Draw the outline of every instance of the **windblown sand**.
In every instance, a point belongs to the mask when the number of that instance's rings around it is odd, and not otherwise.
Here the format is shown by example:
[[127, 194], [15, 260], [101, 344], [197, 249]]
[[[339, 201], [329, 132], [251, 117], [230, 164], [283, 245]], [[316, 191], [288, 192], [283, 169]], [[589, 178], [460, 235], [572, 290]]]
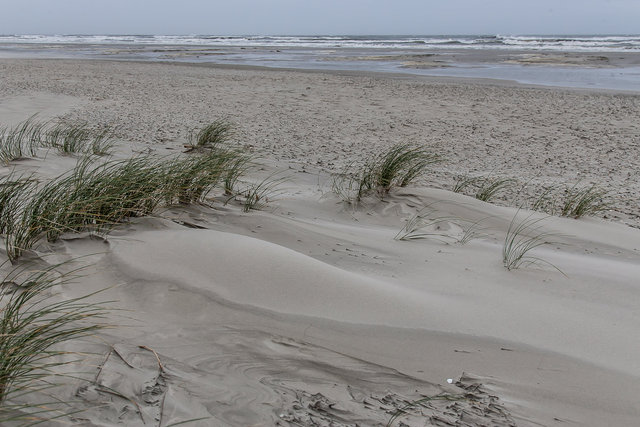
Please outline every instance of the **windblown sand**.
[[[81, 120], [117, 128], [118, 158], [144, 152], [167, 155], [181, 151], [190, 131], [221, 117], [238, 124], [237, 142], [263, 158], [264, 170], [250, 179], [283, 169], [289, 179], [264, 210], [244, 213], [236, 202], [166, 209], [154, 216], [123, 224], [103, 239], [70, 235], [57, 244], [38, 247], [35, 253], [51, 262], [84, 256], [92, 272], [78, 284], [64, 288], [69, 297], [116, 285], [102, 294], [128, 313], [112, 320], [122, 325], [83, 345], [97, 355], [85, 367], [94, 373], [90, 382], [73, 383], [64, 391], [90, 408], [75, 417], [85, 425], [166, 425], [192, 418], [207, 417], [191, 425], [239, 426], [256, 425], [386, 425], [398, 408], [410, 412], [391, 425], [636, 425], [640, 415], [640, 311], [640, 203], [640, 95], [528, 87], [496, 82], [439, 80], [380, 75], [280, 71], [171, 64], [53, 60], [1, 60], [0, 120], [10, 126], [38, 112], [41, 119]], [[331, 175], [403, 141], [427, 145], [446, 159], [413, 186], [397, 191], [382, 201], [372, 196], [359, 206], [347, 205], [331, 192]], [[610, 208], [598, 218], [557, 218], [516, 208], [530, 204], [545, 186], [596, 184], [609, 191]], [[501, 265], [502, 242], [513, 216], [542, 218], [543, 231], [553, 233], [556, 244], [539, 248], [535, 255], [549, 262], [508, 271]], [[428, 204], [446, 217], [482, 225], [482, 233], [466, 245], [454, 243], [462, 231], [457, 221], [443, 222], [436, 237], [412, 241], [393, 240], [408, 218]], [[450, 191], [457, 177], [484, 174], [517, 179], [519, 184], [491, 204]], [[3, 175], [16, 169], [52, 177], [71, 167], [75, 159], [51, 153], [44, 158], [28, 159], [3, 167]], [[406, 403], [445, 394], [418, 407]], [[161, 372], [151, 348], [163, 363]]]

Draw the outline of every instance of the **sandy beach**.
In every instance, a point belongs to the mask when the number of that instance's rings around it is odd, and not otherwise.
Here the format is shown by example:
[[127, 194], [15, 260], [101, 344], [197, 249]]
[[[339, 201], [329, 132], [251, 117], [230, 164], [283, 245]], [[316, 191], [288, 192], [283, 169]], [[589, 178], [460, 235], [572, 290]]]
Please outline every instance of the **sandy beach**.
[[[233, 142], [260, 162], [244, 179], [253, 184], [275, 172], [284, 179], [262, 209], [243, 213], [241, 202], [212, 194], [205, 204], [163, 207], [149, 216], [131, 219], [103, 236], [67, 233], [56, 243], [41, 242], [25, 258], [48, 263], [67, 261], [88, 269], [79, 283], [62, 287], [66, 299], [108, 288], [96, 298], [116, 301], [108, 321], [116, 326], [68, 347], [91, 354], [81, 362], [88, 381], [70, 381], [57, 396], [84, 410], [71, 418], [78, 426], [169, 425], [194, 418], [193, 426], [369, 426], [402, 425], [635, 426], [640, 418], [640, 313], [636, 305], [640, 295], [640, 93], [537, 87], [502, 81], [441, 78], [376, 73], [299, 71], [191, 64], [72, 60], [1, 59], [0, 123], [11, 127], [36, 114], [37, 120], [86, 121], [90, 127], [115, 129], [114, 160], [143, 155], [179, 156], [193, 131], [221, 118], [237, 126]], [[443, 158], [410, 186], [394, 189], [382, 201], [373, 194], [358, 204], [347, 203], [331, 190], [337, 173], [354, 170], [400, 142], [422, 146]], [[532, 210], [546, 190], [591, 186], [606, 190], [607, 210], [576, 220]], [[503, 266], [501, 251], [512, 219], [538, 219], [539, 230], [553, 237], [532, 252], [543, 261], [510, 271]], [[50, 179], [72, 168], [78, 158], [51, 151], [1, 166], [1, 177], [17, 172]], [[489, 204], [474, 197], [475, 189], [453, 192], [456, 181], [475, 177], [512, 180]], [[428, 208], [437, 220], [426, 239], [395, 240], [407, 220]], [[481, 224], [481, 230], [466, 244], [459, 243], [467, 228], [461, 224]]]

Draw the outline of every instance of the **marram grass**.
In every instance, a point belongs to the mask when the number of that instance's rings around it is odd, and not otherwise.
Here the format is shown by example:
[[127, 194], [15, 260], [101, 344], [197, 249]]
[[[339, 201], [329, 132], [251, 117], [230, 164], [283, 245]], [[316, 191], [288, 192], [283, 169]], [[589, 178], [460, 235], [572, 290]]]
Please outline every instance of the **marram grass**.
[[353, 163], [351, 163], [344, 168], [342, 172], [338, 173], [332, 175], [331, 191], [335, 194], [344, 202], [349, 204], [358, 205], [362, 200], [373, 188], [373, 172], [374, 168], [371, 162], [352, 173]]
[[439, 214], [430, 204], [422, 209], [407, 220], [404, 227], [397, 233], [394, 239], [404, 241], [422, 239], [428, 239], [428, 238], [445, 241], [453, 237], [445, 231], [447, 227], [443, 227], [444, 225], [457, 224], [457, 218], [452, 216]]
[[230, 196], [236, 193], [240, 177], [247, 173], [253, 166], [253, 160], [250, 156], [244, 155], [238, 155], [237, 157], [229, 162], [223, 174], [223, 186], [225, 195]]
[[479, 200], [487, 202], [491, 202], [499, 193], [515, 184], [516, 180], [511, 178], [502, 178], [483, 175], [479, 176], [460, 176], [456, 181], [452, 190], [454, 192], [459, 193], [463, 193], [470, 188], [474, 188], [474, 197]]
[[398, 186], [403, 187], [407, 185], [423, 173], [429, 165], [439, 162], [441, 159], [439, 155], [430, 152], [420, 147], [414, 147], [409, 144], [399, 144], [394, 146], [381, 156], [379, 160], [371, 163], [370, 170], [370, 178], [372, 182], [372, 187], [376, 189], [382, 195], [387, 194], [393, 186]]
[[189, 144], [185, 146], [187, 148], [187, 152], [197, 150], [223, 148], [221, 146], [230, 140], [234, 136], [235, 130], [235, 126], [231, 123], [225, 120], [216, 120], [198, 131], [191, 134], [189, 138]]
[[534, 210], [542, 211], [551, 215], [556, 215], [569, 217], [577, 219], [586, 216], [592, 216], [607, 210], [611, 207], [610, 202], [607, 196], [608, 192], [596, 185], [579, 187], [577, 184], [571, 187], [561, 187], [558, 191], [552, 187], [547, 187], [543, 191], [533, 203], [531, 208]]
[[346, 202], [351, 203], [358, 203], [367, 195], [374, 191], [383, 199], [394, 187], [405, 187], [425, 173], [429, 166], [442, 160], [438, 153], [433, 153], [422, 147], [416, 147], [409, 144], [397, 144], [381, 155], [369, 159], [356, 172], [350, 171], [352, 164], [342, 172], [333, 176], [332, 191]]
[[460, 175], [456, 180], [452, 191], [456, 193], [463, 193], [467, 188], [479, 186], [479, 182], [483, 180], [485, 176], [476, 176]]
[[37, 149], [40, 145], [47, 124], [38, 122], [32, 117], [14, 127], [0, 129], [0, 162], [7, 164], [12, 161], [25, 157], [31, 156], [32, 157], [36, 155]]
[[83, 154], [104, 155], [109, 153], [114, 144], [112, 130], [105, 126], [102, 130], [91, 129], [86, 123], [59, 123], [54, 125], [49, 122], [38, 122], [34, 116], [13, 127], [0, 129], [0, 162], [7, 164], [15, 160], [27, 157], [36, 157], [39, 148], [53, 148], [64, 154]]
[[41, 139], [41, 145], [45, 147], [49, 147], [57, 149], [61, 154], [85, 154], [104, 155], [109, 153], [114, 144], [112, 137], [113, 133], [111, 129], [107, 128], [100, 130], [93, 130], [85, 123], [65, 123], [57, 125], [43, 133]]
[[163, 176], [165, 201], [168, 205], [177, 204], [188, 204], [202, 201], [215, 186], [222, 182], [229, 170], [237, 167], [234, 162], [239, 156], [237, 152], [222, 150], [216, 150], [201, 155], [179, 158], [168, 162]]
[[[228, 178], [230, 173], [241, 174], [245, 165], [238, 163], [239, 153], [226, 150], [212, 150], [195, 156], [184, 156], [173, 159], [160, 159], [149, 156], [136, 157], [125, 160], [96, 163], [90, 158], [82, 158], [73, 170], [41, 185], [31, 178], [7, 177], [0, 181], [0, 232], [3, 236], [8, 257], [14, 261], [44, 237], [53, 243], [64, 233], [86, 231], [98, 233], [108, 232], [112, 227], [130, 218], [149, 215], [161, 205], [191, 204], [203, 201], [210, 191]], [[264, 196], [273, 185], [265, 181], [246, 196], [252, 200], [251, 209], [255, 208], [265, 200]]]
[[[60, 384], [66, 376], [62, 368], [74, 362], [71, 354], [60, 349], [59, 344], [90, 335], [107, 326], [101, 321], [106, 313], [103, 303], [97, 304], [87, 301], [93, 294], [77, 298], [62, 300], [55, 295], [55, 286], [67, 284], [77, 279], [77, 271], [60, 275], [57, 271], [59, 264], [44, 269], [28, 271], [24, 268], [13, 270], [0, 283], [0, 423], [19, 423], [31, 425], [67, 415], [64, 403], [54, 398], [50, 390]], [[37, 401], [46, 396], [50, 396], [47, 402]]]
[[504, 267], [508, 270], [513, 270], [528, 266], [539, 264], [545, 264], [550, 266], [564, 274], [558, 267], [546, 260], [532, 254], [533, 250], [544, 245], [557, 244], [553, 239], [558, 237], [558, 234], [543, 231], [543, 221], [547, 218], [535, 218], [529, 216], [519, 221], [517, 212], [509, 225], [502, 248], [502, 260]]
[[[456, 243], [461, 245], [465, 245], [475, 239], [481, 238], [487, 236], [483, 231], [487, 229], [480, 224], [490, 217], [482, 218], [476, 221], [471, 221], [455, 216], [442, 214], [437, 211], [434, 206], [438, 203], [437, 201], [425, 206], [407, 220], [403, 228], [398, 232], [394, 238], [396, 240], [405, 241], [421, 239], [430, 239], [437, 240], [447, 243]], [[452, 226], [461, 228], [459, 233], [452, 233]]]
[[276, 173], [271, 174], [262, 180], [254, 184], [249, 185], [245, 190], [239, 193], [244, 199], [242, 204], [243, 206], [243, 212], [247, 213], [252, 210], [258, 210], [263, 208], [281, 191], [278, 187], [282, 184], [287, 181], [288, 177], [280, 175], [277, 171]]
[[610, 207], [606, 199], [607, 191], [601, 189], [594, 185], [593, 186], [580, 188], [575, 186], [566, 190], [564, 199], [561, 206], [560, 211], [560, 215], [578, 219], [583, 216], [593, 215], [606, 210]]
[[476, 199], [486, 202], [490, 202], [496, 197], [498, 193], [512, 186], [515, 182], [515, 180], [510, 178], [485, 178], [481, 183], [481, 185], [475, 195]]
[[56, 241], [61, 234], [68, 232], [89, 231], [102, 232], [129, 217], [150, 213], [157, 204], [155, 192], [158, 181], [156, 176], [158, 172], [150, 159], [135, 158], [126, 161], [106, 163], [96, 166], [86, 159], [79, 162], [75, 169], [38, 187], [33, 186], [17, 187], [18, 194], [13, 197], [20, 202], [12, 206], [11, 210], [2, 217], [7, 254], [12, 261], [18, 258], [24, 250], [30, 249], [44, 236], [50, 241]]

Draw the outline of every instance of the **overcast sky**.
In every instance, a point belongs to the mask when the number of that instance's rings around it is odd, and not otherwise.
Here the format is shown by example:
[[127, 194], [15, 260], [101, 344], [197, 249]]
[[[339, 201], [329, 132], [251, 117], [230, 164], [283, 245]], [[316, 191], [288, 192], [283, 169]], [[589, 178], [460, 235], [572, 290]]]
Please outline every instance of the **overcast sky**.
[[218, 35], [358, 34], [640, 34], [640, 0], [226, 0], [0, 0], [0, 34], [214, 34]]

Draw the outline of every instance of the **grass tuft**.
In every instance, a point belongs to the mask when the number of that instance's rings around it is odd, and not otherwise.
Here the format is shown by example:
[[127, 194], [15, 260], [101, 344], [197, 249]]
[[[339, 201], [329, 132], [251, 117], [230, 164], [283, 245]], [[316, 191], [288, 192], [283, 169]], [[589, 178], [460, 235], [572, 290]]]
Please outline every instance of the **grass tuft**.
[[369, 159], [357, 172], [351, 172], [352, 164], [341, 173], [333, 175], [332, 191], [348, 203], [358, 203], [374, 189], [380, 198], [384, 198], [395, 187], [404, 187], [423, 174], [427, 167], [442, 160], [438, 154], [432, 153], [421, 147], [415, 147], [409, 144], [397, 144], [377, 158]]
[[489, 202], [494, 199], [497, 194], [501, 191], [506, 189], [514, 184], [516, 180], [509, 178], [485, 178], [481, 183], [481, 185], [475, 195], [476, 200], [477, 199], [485, 202]]
[[577, 219], [586, 216], [591, 216], [610, 209], [611, 205], [607, 197], [608, 192], [595, 185], [583, 187], [576, 185], [558, 190], [556, 190], [552, 186], [544, 188], [543, 191], [533, 203], [531, 209], [544, 212], [551, 215], [557, 215], [569, 217]]
[[610, 205], [605, 198], [607, 191], [601, 189], [594, 185], [590, 187], [578, 188], [575, 186], [565, 191], [565, 197], [560, 210], [561, 216], [568, 216], [576, 219], [587, 215], [593, 215], [609, 209]]
[[113, 133], [111, 129], [107, 128], [97, 131], [90, 128], [88, 124], [84, 123], [63, 123], [55, 126], [44, 133], [41, 144], [46, 147], [54, 148], [63, 154], [84, 154], [105, 155], [109, 153], [114, 145], [112, 137]]
[[45, 132], [46, 123], [35, 122], [35, 116], [32, 117], [14, 127], [0, 129], [0, 162], [7, 164], [12, 161], [31, 156], [34, 157]]
[[370, 168], [370, 173], [363, 176], [371, 180], [371, 186], [377, 190], [380, 195], [387, 195], [392, 187], [397, 186], [404, 187], [423, 173], [427, 166], [439, 162], [441, 159], [439, 155], [431, 153], [420, 147], [413, 147], [408, 144], [398, 144], [383, 154], [377, 162], [372, 162]]
[[[8, 257], [14, 261], [44, 237], [52, 243], [64, 233], [86, 231], [103, 234], [126, 219], [152, 214], [160, 204], [169, 205], [199, 203], [217, 186], [232, 173], [235, 179], [245, 171], [246, 165], [239, 161], [239, 153], [223, 150], [214, 150], [197, 156], [184, 156], [169, 160], [145, 156], [124, 160], [96, 164], [91, 158], [81, 158], [73, 170], [41, 185], [29, 177], [25, 178], [9, 176], [0, 181], [0, 232], [3, 236]], [[265, 181], [249, 191], [246, 197], [253, 201], [250, 205], [257, 206], [265, 200], [267, 193], [273, 189], [272, 182]]]
[[332, 192], [348, 204], [358, 205], [362, 200], [373, 188], [373, 174], [374, 166], [370, 163], [360, 169], [357, 173], [351, 172], [354, 164], [349, 164], [342, 172], [332, 175]]
[[157, 167], [156, 163], [148, 158], [134, 158], [125, 161], [113, 162], [95, 165], [89, 159], [82, 159], [71, 172], [60, 176], [37, 188], [33, 186], [17, 186], [13, 197], [20, 202], [13, 205], [3, 218], [3, 226], [5, 230], [5, 243], [9, 258], [13, 261], [30, 249], [43, 237], [52, 242], [57, 240], [62, 233], [83, 231], [102, 232], [110, 230], [114, 225], [123, 221], [127, 218], [149, 214], [159, 203], [158, 189], [162, 183], [161, 176], [162, 169]]
[[444, 230], [443, 225], [452, 223], [456, 224], [456, 218], [451, 216], [440, 215], [433, 209], [432, 204], [423, 208], [407, 220], [404, 227], [397, 233], [394, 239], [404, 241], [431, 238], [440, 239], [452, 237]]
[[64, 154], [86, 154], [103, 155], [108, 154], [113, 147], [114, 143], [112, 138], [113, 132], [108, 127], [96, 132], [85, 123], [62, 123], [52, 126], [47, 122], [37, 122], [34, 116], [14, 127], [0, 129], [0, 162], [7, 164], [12, 161], [27, 157], [35, 157], [39, 147], [54, 148]]
[[483, 180], [485, 176], [474, 176], [462, 175], [457, 178], [452, 191], [456, 193], [463, 193], [467, 188], [479, 186], [479, 182]]
[[[463, 219], [455, 216], [439, 214], [433, 207], [438, 202], [436, 201], [424, 207], [414, 215], [408, 219], [404, 226], [396, 235], [393, 239], [404, 241], [429, 238], [438, 240], [448, 243], [457, 243], [462, 245], [466, 244], [475, 239], [486, 236], [485, 228], [480, 225], [487, 218], [483, 218], [474, 222]], [[461, 228], [461, 232], [452, 232], [452, 226]]]
[[542, 191], [532, 203], [530, 209], [535, 211], [544, 212], [550, 215], [556, 215], [557, 213], [556, 203], [554, 193], [554, 186], [549, 186], [547, 187], [543, 187]]
[[474, 197], [479, 200], [487, 202], [491, 202], [496, 197], [498, 193], [506, 189], [515, 184], [516, 180], [511, 178], [494, 178], [490, 176], [480, 175], [482, 176], [465, 176], [467, 175], [458, 177], [453, 187], [452, 191], [458, 193], [464, 193], [470, 188], [474, 188]]
[[222, 177], [223, 181], [224, 195], [229, 196], [234, 195], [240, 178], [242, 176], [251, 169], [253, 160], [251, 157], [244, 155], [239, 155], [235, 158], [228, 162], [228, 166], [226, 167]]
[[221, 148], [221, 146], [232, 138], [235, 132], [235, 126], [231, 123], [225, 120], [216, 120], [197, 132], [192, 133], [189, 138], [189, 144], [185, 146], [187, 152], [194, 151], [198, 151], [204, 149], [210, 149]]
[[242, 207], [243, 205], [243, 212], [247, 213], [252, 210], [258, 210], [262, 209], [271, 201], [273, 201], [275, 196], [282, 191], [278, 187], [289, 179], [285, 176], [278, 176], [280, 172], [275, 172], [258, 182], [249, 186], [238, 194], [243, 198]]
[[15, 270], [5, 276], [0, 285], [0, 380], [0, 423], [27, 420], [33, 423], [45, 421], [62, 416], [63, 412], [56, 409], [57, 404], [62, 403], [55, 400], [44, 404], [29, 402], [31, 394], [44, 392], [57, 385], [55, 379], [65, 376], [57, 368], [74, 363], [69, 358], [69, 353], [58, 349], [60, 344], [74, 339], [90, 335], [106, 326], [98, 322], [106, 312], [101, 305], [89, 303], [86, 299], [94, 294], [66, 300], [57, 299], [53, 288], [58, 285], [69, 283], [78, 277], [72, 273], [60, 275], [56, 270], [60, 265], [56, 265], [40, 270], [28, 272], [24, 268]]
[[487, 228], [480, 225], [482, 222], [491, 217], [486, 217], [479, 220], [473, 222], [467, 221], [469, 225], [463, 228], [463, 233], [458, 239], [457, 244], [464, 245], [468, 243], [473, 240], [485, 237], [488, 235], [484, 232]]
[[530, 255], [532, 250], [543, 245], [558, 244], [550, 239], [557, 236], [557, 234], [542, 231], [542, 222], [547, 218], [541, 218], [535, 219], [530, 216], [521, 221], [517, 221], [518, 214], [516, 213], [508, 228], [502, 250], [502, 258], [504, 267], [508, 270], [514, 270], [528, 265], [537, 264], [547, 264], [563, 274], [561, 270], [551, 263], [538, 257]]

